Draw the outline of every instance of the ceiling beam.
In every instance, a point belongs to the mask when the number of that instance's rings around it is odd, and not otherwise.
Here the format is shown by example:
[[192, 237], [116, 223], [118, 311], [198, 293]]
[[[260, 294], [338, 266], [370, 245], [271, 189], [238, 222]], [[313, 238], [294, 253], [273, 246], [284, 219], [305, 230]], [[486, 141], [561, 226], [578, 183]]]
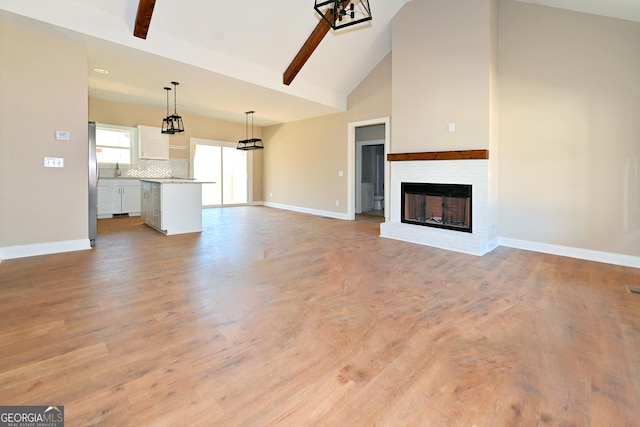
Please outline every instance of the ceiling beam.
[[307, 39], [286, 70], [283, 75], [283, 83], [288, 86], [293, 80], [307, 61], [311, 55], [331, 28], [329, 24], [324, 19], [320, 19], [315, 28]]
[[134, 36], [139, 38], [146, 39], [150, 24], [156, 0], [139, 0], [139, 3], [136, 18], [134, 30]]
[[[328, 22], [331, 21], [330, 15], [332, 10], [328, 9], [325, 13], [325, 19], [320, 20], [310, 35], [283, 74], [283, 82], [285, 85], [289, 85], [297, 75], [307, 61], [331, 28]], [[341, 4], [346, 8], [350, 2], [350, 0], [343, 0]]]

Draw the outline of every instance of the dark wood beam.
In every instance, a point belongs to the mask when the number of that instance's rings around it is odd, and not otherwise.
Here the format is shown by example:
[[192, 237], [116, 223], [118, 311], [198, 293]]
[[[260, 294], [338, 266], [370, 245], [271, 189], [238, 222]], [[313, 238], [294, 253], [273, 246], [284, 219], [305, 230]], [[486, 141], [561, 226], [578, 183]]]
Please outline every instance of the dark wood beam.
[[139, 38], [146, 39], [150, 24], [156, 0], [139, 0], [139, 2], [135, 24], [134, 31], [134, 36]]
[[[325, 15], [326, 19], [321, 19], [290, 64], [283, 75], [283, 82], [286, 86], [290, 84], [296, 76], [331, 28], [327, 21], [330, 20], [330, 10], [326, 10]], [[347, 7], [351, 0], [344, 0], [342, 3], [343, 7]]]
[[288, 86], [293, 80], [307, 61], [311, 55], [331, 28], [329, 24], [324, 19], [320, 19], [317, 25], [294, 58], [286, 70], [283, 75], [283, 83]]
[[470, 160], [489, 159], [489, 150], [460, 150], [458, 151], [424, 152], [408, 153], [397, 153], [387, 154], [387, 161], [403, 161], [426, 160]]

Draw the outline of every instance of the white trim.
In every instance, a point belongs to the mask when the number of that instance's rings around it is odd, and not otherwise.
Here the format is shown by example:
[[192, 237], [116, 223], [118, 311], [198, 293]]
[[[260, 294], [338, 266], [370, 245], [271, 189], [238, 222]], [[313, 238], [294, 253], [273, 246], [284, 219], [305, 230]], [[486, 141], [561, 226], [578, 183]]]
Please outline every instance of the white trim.
[[12, 246], [4, 247], [0, 247], [0, 259], [10, 259], [52, 254], [56, 253], [69, 252], [81, 250], [92, 249], [88, 239], [80, 239], [78, 240], [73, 240], [54, 242], [33, 244]]
[[500, 246], [499, 241], [500, 240], [496, 237], [488, 241], [486, 247], [487, 253], [491, 252], [499, 246]]
[[328, 217], [338, 219], [347, 220], [351, 219], [347, 214], [329, 211], [319, 210], [301, 207], [270, 202], [264, 202], [264, 206], [280, 209], [315, 215], [318, 216]]
[[355, 220], [355, 172], [356, 128], [360, 127], [376, 125], [385, 125], [385, 139], [384, 143], [385, 169], [385, 186], [384, 190], [385, 208], [385, 220], [389, 221], [389, 198], [390, 176], [389, 162], [385, 160], [390, 148], [390, 117], [380, 118], [348, 123], [347, 166], [348, 192], [348, 206], [346, 219], [351, 220]]
[[498, 244], [502, 246], [562, 256], [604, 263], [631, 267], [640, 268], [640, 257], [627, 255], [565, 246], [545, 243], [500, 237], [498, 237]]
[[[636, 268], [640, 268], [640, 257], [552, 244], [501, 237], [499, 237], [488, 242], [488, 252], [499, 246], [503, 246], [522, 250], [526, 250], [554, 255], [624, 266]], [[88, 239], [64, 241], [4, 247], [0, 247], [0, 262], [3, 260], [91, 249]], [[259, 207], [261, 205], [274, 208], [345, 220], [350, 220], [345, 214], [299, 207], [268, 202], [256, 201], [251, 204]], [[408, 240], [396, 239], [414, 243]]]

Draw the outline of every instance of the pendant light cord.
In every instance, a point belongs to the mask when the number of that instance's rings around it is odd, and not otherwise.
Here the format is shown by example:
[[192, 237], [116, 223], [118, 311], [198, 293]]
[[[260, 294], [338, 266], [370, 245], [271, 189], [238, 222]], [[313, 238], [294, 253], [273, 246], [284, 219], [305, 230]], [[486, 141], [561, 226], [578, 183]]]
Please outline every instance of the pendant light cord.
[[180, 83], [176, 82], [171, 82], [174, 87], [174, 116], [177, 116], [177, 85]]
[[167, 117], [169, 117], [169, 91], [171, 91], [171, 88], [167, 87], [164, 87], [165, 91], [166, 89], [167, 109]]

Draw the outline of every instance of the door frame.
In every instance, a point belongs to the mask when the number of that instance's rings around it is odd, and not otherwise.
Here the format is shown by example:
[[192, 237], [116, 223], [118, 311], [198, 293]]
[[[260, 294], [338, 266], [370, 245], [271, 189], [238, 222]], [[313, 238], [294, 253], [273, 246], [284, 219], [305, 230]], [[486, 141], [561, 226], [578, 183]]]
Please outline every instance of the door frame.
[[348, 166], [347, 170], [348, 180], [348, 210], [347, 215], [349, 220], [355, 220], [356, 204], [356, 148], [356, 128], [377, 125], [385, 125], [384, 151], [385, 160], [384, 173], [385, 174], [384, 181], [384, 209], [385, 221], [388, 221], [389, 215], [389, 198], [390, 170], [389, 163], [386, 159], [390, 151], [390, 118], [386, 117], [348, 123], [348, 151], [347, 156]]

